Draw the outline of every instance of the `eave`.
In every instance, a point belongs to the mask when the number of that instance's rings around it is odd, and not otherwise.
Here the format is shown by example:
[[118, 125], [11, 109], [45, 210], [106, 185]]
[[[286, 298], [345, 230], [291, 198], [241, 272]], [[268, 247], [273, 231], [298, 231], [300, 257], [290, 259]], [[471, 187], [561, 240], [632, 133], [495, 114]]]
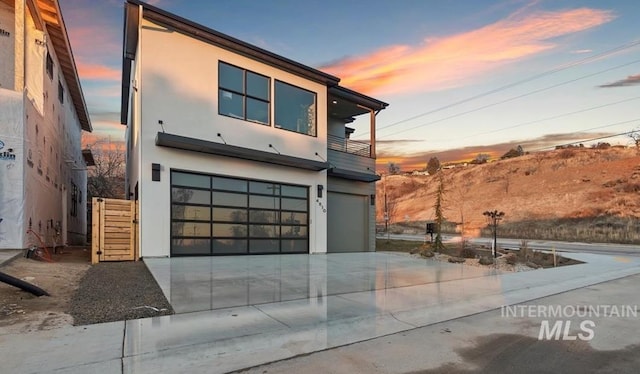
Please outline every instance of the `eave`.
[[79, 121], [83, 130], [90, 132], [92, 131], [92, 127], [76, 66], [60, 8], [57, 1], [49, 0], [35, 0], [40, 18], [44, 24], [54, 50], [68, 90], [68, 94], [73, 104]]
[[323, 162], [285, 155], [219, 143], [162, 132], [158, 132], [156, 137], [155, 144], [160, 146], [183, 150], [247, 160], [289, 167], [314, 171], [320, 171], [328, 169], [330, 165], [328, 162]]

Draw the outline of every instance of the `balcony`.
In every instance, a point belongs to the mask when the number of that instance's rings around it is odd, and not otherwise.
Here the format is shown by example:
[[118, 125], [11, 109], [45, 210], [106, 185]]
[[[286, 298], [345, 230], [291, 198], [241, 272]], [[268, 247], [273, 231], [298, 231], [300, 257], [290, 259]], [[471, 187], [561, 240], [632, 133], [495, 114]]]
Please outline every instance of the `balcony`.
[[327, 137], [327, 145], [328, 149], [347, 153], [365, 157], [371, 158], [371, 144], [362, 141], [352, 140], [350, 139], [328, 134]]

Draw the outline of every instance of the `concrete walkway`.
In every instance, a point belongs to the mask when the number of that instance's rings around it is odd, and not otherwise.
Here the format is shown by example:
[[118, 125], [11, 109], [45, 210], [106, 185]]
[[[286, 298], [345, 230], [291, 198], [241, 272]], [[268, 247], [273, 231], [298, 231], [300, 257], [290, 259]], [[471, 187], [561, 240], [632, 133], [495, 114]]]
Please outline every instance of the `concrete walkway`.
[[4, 371], [16, 373], [54, 372], [83, 373], [97, 371], [104, 373], [136, 373], [159, 372], [223, 373], [312, 352], [349, 344], [531, 300], [635, 274], [640, 274], [640, 258], [577, 254], [570, 256], [587, 263], [566, 267], [517, 273], [501, 273], [389, 253], [362, 253], [356, 254], [267, 256], [146, 260], [147, 264], [172, 303], [181, 313], [177, 315], [80, 327], [73, 327], [24, 335], [0, 335], [0, 350]]

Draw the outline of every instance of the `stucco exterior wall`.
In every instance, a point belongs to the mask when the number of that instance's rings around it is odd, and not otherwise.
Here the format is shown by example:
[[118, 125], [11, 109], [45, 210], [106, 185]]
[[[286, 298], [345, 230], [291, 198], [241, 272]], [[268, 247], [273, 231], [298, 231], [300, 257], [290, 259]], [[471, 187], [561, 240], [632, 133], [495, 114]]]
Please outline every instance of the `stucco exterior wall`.
[[[320, 161], [315, 152], [326, 160], [327, 108], [327, 97], [326, 86], [308, 80], [182, 34], [169, 30], [144, 20], [139, 41], [142, 47], [138, 62], [141, 66], [141, 83], [144, 94], [142, 98], [142, 128], [161, 131], [158, 121], [163, 121], [166, 132], [215, 142], [222, 142], [218, 132], [228, 144], [271, 152], [275, 152], [269, 147], [270, 143], [282, 154]], [[218, 60], [270, 77], [272, 87], [276, 79], [316, 93], [317, 136], [310, 136], [275, 128], [273, 97], [271, 107], [271, 127], [225, 116], [218, 115]]]
[[[309, 253], [326, 253], [326, 194], [321, 198], [316, 197], [316, 184], [327, 185], [326, 171], [319, 172], [161, 147], [155, 145], [156, 134], [164, 129], [157, 122], [162, 120], [165, 132], [219, 143], [223, 142], [218, 133], [231, 145], [271, 152], [276, 152], [267, 145], [272, 144], [281, 154], [319, 161], [327, 157], [326, 140], [327, 127], [326, 108], [327, 95], [325, 86], [299, 77], [148, 22], [144, 20], [141, 30], [133, 83], [137, 90], [133, 89], [134, 103], [133, 137], [139, 131], [139, 142], [132, 142], [133, 153], [140, 155], [139, 164], [131, 166], [130, 173], [139, 174], [140, 225], [141, 251], [143, 257], [170, 256], [170, 170], [175, 169], [308, 186], [309, 190]], [[270, 77], [272, 88], [276, 79], [316, 93], [317, 136], [309, 136], [273, 127], [274, 107], [271, 103], [271, 127], [218, 115], [218, 60]], [[161, 182], [151, 182], [151, 163], [161, 163]], [[133, 190], [136, 177], [132, 175], [128, 184]], [[129, 157], [135, 164], [136, 154]]]

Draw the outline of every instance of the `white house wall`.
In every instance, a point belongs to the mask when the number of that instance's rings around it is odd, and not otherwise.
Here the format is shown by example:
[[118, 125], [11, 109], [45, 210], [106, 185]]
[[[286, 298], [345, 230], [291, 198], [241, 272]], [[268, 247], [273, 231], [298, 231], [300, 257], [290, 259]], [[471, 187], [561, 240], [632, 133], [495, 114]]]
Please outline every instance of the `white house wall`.
[[[23, 179], [24, 170], [23, 135], [23, 93], [0, 88], [0, 143], [0, 198], [0, 249], [23, 248], [23, 225], [24, 219], [23, 212], [24, 202]], [[15, 158], [10, 155], [15, 154]]]
[[[142, 47], [138, 62], [141, 66], [141, 83], [144, 94], [142, 98], [142, 127], [147, 131], [161, 131], [158, 121], [163, 121], [166, 132], [221, 143], [219, 132], [228, 144], [270, 152], [275, 152], [268, 144], [272, 144], [281, 154], [321, 161], [316, 152], [326, 161], [327, 92], [325, 86], [195, 39], [177, 32], [173, 32], [144, 20], [139, 41]], [[270, 77], [272, 88], [276, 79], [316, 93], [317, 137], [295, 133], [274, 127], [274, 114], [273, 95], [271, 101], [271, 127], [230, 117], [218, 115], [218, 60]]]
[[[162, 129], [157, 121], [163, 120], [164, 130], [168, 133], [221, 143], [220, 133], [226, 142], [231, 145], [271, 152], [276, 152], [267, 145], [272, 144], [281, 154], [319, 161], [326, 158], [326, 87], [272, 67], [144, 21], [140, 35], [136, 71], [142, 72], [136, 80], [140, 96], [138, 112], [140, 116], [140, 163], [139, 178], [141, 217], [141, 256], [170, 256], [170, 170], [174, 169], [309, 186], [309, 249], [311, 253], [326, 253], [326, 194], [321, 198], [316, 197], [316, 186], [321, 183], [326, 189], [327, 181], [326, 171], [318, 172], [237, 159], [178, 150], [155, 146], [155, 136]], [[271, 78], [272, 88], [276, 79], [315, 92], [317, 96], [317, 137], [300, 134], [273, 127], [273, 97], [271, 107], [271, 127], [218, 115], [218, 61], [223, 61]], [[151, 163], [161, 163], [161, 182], [151, 182]]]
[[[309, 188], [309, 213], [310, 221], [309, 244], [311, 253], [325, 253], [326, 247], [326, 194], [319, 200], [316, 196], [315, 185], [320, 184], [326, 187], [326, 172], [318, 172], [302, 170], [221, 156], [209, 155], [155, 146], [145, 141], [145, 151], [142, 157], [140, 204], [141, 220], [140, 222], [142, 257], [170, 256], [170, 170], [175, 169], [258, 180], [273, 181], [290, 184], [305, 185]], [[151, 163], [161, 163], [161, 182], [151, 182]]]

